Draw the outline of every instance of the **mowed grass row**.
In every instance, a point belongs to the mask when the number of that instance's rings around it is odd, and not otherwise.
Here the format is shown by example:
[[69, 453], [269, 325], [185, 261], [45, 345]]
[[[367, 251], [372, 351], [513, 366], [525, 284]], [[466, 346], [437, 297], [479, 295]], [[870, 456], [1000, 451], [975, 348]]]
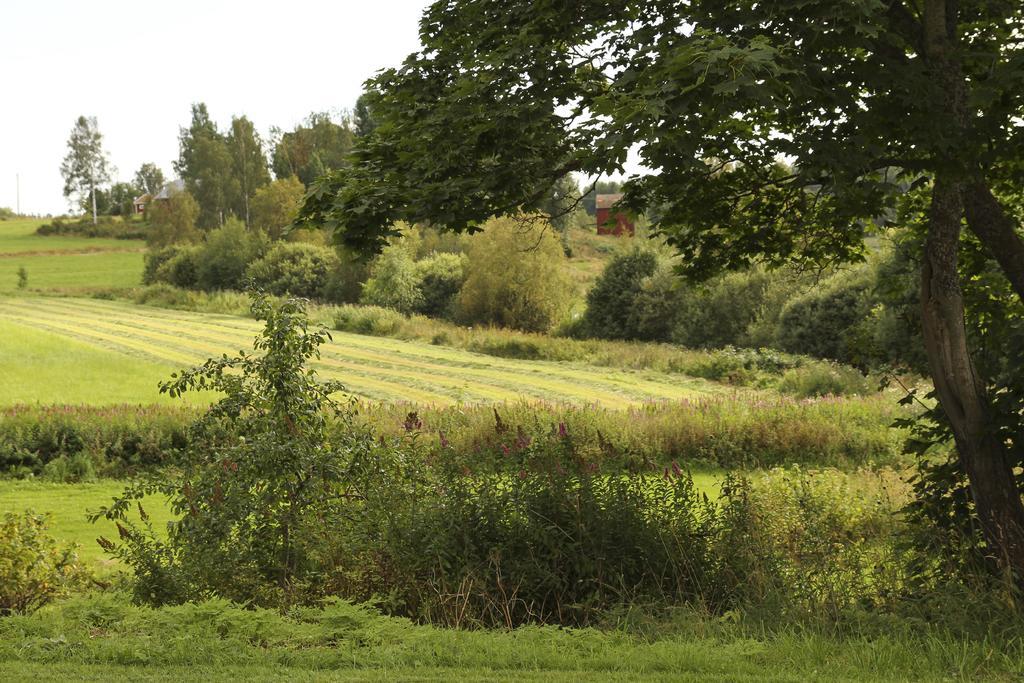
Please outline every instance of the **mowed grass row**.
[[[350, 392], [370, 399], [438, 404], [529, 399], [599, 404], [610, 407], [623, 407], [645, 401], [689, 399], [726, 390], [715, 384], [693, 378], [617, 370], [570, 364], [505, 359], [427, 344], [336, 332], [315, 366], [324, 377], [343, 381]], [[160, 365], [189, 365], [210, 357], [249, 348], [261, 323], [246, 318], [166, 310], [98, 300], [43, 298], [13, 298], [0, 301], [0, 315], [8, 322], [85, 342], [96, 347]]]

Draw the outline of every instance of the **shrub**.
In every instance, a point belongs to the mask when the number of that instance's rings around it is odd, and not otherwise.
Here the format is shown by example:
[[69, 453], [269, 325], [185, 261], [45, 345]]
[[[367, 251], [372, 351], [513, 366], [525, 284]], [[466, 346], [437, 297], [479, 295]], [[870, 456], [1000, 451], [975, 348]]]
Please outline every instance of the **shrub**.
[[419, 281], [420, 297], [414, 311], [425, 315], [435, 317], [452, 317], [454, 301], [465, 280], [466, 256], [448, 253], [436, 253], [416, 263], [416, 276]]
[[487, 221], [482, 232], [473, 236], [470, 242], [466, 269], [467, 277], [457, 299], [457, 317], [466, 324], [494, 324], [530, 331], [544, 331], [550, 329], [566, 310], [570, 296], [570, 283], [566, 274], [565, 257], [560, 244], [550, 228], [533, 219], [498, 218]]
[[193, 243], [199, 241], [200, 234], [195, 225], [200, 211], [197, 201], [186, 191], [173, 193], [168, 199], [150, 202], [147, 208], [147, 216], [150, 226], [146, 236], [148, 244], [152, 247], [158, 247], [182, 243]]
[[185, 289], [195, 289], [198, 283], [198, 272], [197, 261], [199, 249], [193, 246], [180, 247], [156, 269], [154, 277], [156, 282], [161, 282]]
[[788, 370], [783, 374], [778, 386], [779, 391], [797, 397], [816, 397], [828, 395], [867, 395], [874, 391], [868, 378], [862, 373], [854, 368], [831, 363], [813, 363], [805, 366]]
[[251, 227], [266, 233], [273, 239], [279, 239], [298, 214], [305, 192], [305, 187], [297, 177], [292, 176], [284, 178], [280, 178], [256, 190], [250, 202]]
[[138, 304], [183, 310], [195, 310], [196, 292], [178, 287], [165, 283], [158, 283], [136, 289], [133, 293], [133, 301]]
[[814, 288], [789, 303], [780, 314], [778, 343], [785, 351], [846, 362], [862, 363], [871, 356], [871, 351], [863, 347], [862, 326], [870, 320], [871, 302], [869, 296], [874, 274], [870, 268], [865, 267], [835, 276], [821, 286]]
[[205, 240], [196, 253], [196, 279], [199, 288], [208, 291], [231, 289], [236, 290], [243, 289], [246, 270], [250, 264], [258, 259], [266, 251], [266, 239], [262, 233], [251, 231], [238, 219], [229, 219], [223, 226], [207, 233]]
[[79, 563], [75, 546], [63, 546], [47, 533], [47, 518], [27, 511], [21, 514], [6, 513], [0, 523], [0, 615], [12, 613], [29, 613], [83, 585], [87, 577], [86, 572]]
[[147, 285], [159, 282], [159, 276], [160, 268], [166, 263], [175, 257], [182, 249], [182, 247], [173, 245], [154, 249], [152, 248], [147, 251], [144, 257], [144, 268], [142, 278], [142, 282]]
[[605, 267], [601, 275], [587, 294], [587, 309], [580, 323], [580, 331], [586, 336], [610, 339], [634, 339], [651, 338], [644, 331], [637, 329], [639, 320], [636, 315], [637, 300], [642, 293], [645, 279], [653, 275], [658, 267], [658, 256], [652, 251], [634, 247], [615, 256]]
[[266, 255], [249, 265], [245, 276], [253, 281], [254, 285], [269, 293], [283, 296], [288, 295], [313, 299], [323, 296], [329, 275], [339, 264], [337, 255], [332, 249], [303, 243], [277, 243], [267, 251]]
[[[509, 435], [515, 465], [498, 475], [472, 474], [459, 460], [449, 461], [440, 453], [437, 465], [428, 471], [400, 473], [403, 466], [393, 462], [359, 486], [366, 496], [365, 517], [359, 523], [375, 530], [376, 544], [368, 548], [355, 570], [358, 584], [352, 585], [353, 573], [345, 575], [345, 593], [359, 589], [389, 596], [383, 606], [396, 613], [450, 626], [512, 627], [529, 623], [588, 624], [611, 606], [629, 603], [677, 604], [699, 600], [706, 587], [714, 584], [713, 546], [717, 523], [714, 505], [696, 490], [691, 478], [677, 469], [664, 477], [633, 474], [606, 476], [589, 464], [569, 461], [558, 446], [568, 435], [530, 444]], [[417, 479], [433, 484], [416, 486]]]
[[[187, 391], [211, 389], [225, 394], [191, 429], [192, 438], [173, 471], [130, 486], [112, 506], [96, 514], [119, 522], [120, 543], [100, 538], [100, 544], [131, 567], [136, 575], [135, 598], [152, 603], [181, 602], [212, 594], [242, 602], [283, 607], [315, 600], [323, 595], [322, 573], [332, 565], [332, 558], [322, 554], [324, 535], [330, 535], [339, 522], [347, 471], [373, 444], [354, 426], [338, 430], [329, 442], [326, 431], [328, 416], [347, 418], [330, 396], [342, 388], [336, 383], [321, 383], [304, 366], [327, 337], [326, 330], [311, 329], [301, 305], [293, 299], [274, 307], [262, 295], [253, 300], [253, 314], [267, 323], [254, 344], [254, 353], [208, 360], [203, 366], [182, 372], [160, 388], [174, 398]], [[153, 529], [139, 501], [151, 492], [168, 496], [172, 510], [185, 513], [173, 526], [166, 541]], [[135, 502], [142, 525], [127, 522], [126, 513]]]
[[369, 277], [370, 267], [369, 263], [355, 255], [342, 248], [337, 248], [338, 262], [336, 267], [329, 273], [324, 291], [324, 299], [332, 303], [345, 304], [353, 304], [358, 302], [363, 288], [363, 284]]
[[334, 324], [334, 329], [361, 334], [379, 336], [392, 336], [400, 329], [405, 321], [405, 317], [393, 309], [370, 306], [356, 306], [348, 305], [339, 307], [335, 313]]
[[393, 309], [402, 313], [409, 314], [417, 310], [422, 304], [422, 294], [420, 290], [420, 275], [408, 246], [402, 240], [389, 246], [371, 263], [370, 276], [363, 285], [360, 299], [363, 304]]
[[799, 281], [787, 273], [778, 271], [770, 273], [758, 268], [722, 275], [702, 285], [685, 287], [679, 298], [681, 308], [673, 335], [673, 340], [686, 346], [716, 348], [727, 346], [774, 345], [774, 337], [752, 339], [751, 328], [756, 325], [766, 325], [773, 333], [783, 301], [796, 295], [800, 287]]
[[52, 222], [41, 225], [36, 229], [36, 234], [43, 236], [61, 235], [66, 236], [76, 236], [94, 238], [134, 239], [144, 239], [148, 236], [145, 224], [139, 222], [106, 216], [101, 216], [97, 224], [93, 224], [90, 217], [74, 220], [61, 217], [55, 218]]

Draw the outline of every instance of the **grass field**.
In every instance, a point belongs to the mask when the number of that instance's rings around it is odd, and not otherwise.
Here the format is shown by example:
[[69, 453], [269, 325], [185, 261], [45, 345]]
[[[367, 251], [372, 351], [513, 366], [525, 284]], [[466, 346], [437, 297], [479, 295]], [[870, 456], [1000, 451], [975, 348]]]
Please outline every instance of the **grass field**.
[[[125, 402], [153, 403], [157, 395], [144, 386], [164, 368], [188, 366], [213, 356], [248, 348], [261, 323], [239, 317], [174, 311], [99, 300], [31, 297], [0, 299], [0, 315], [9, 327], [18, 329], [19, 342], [10, 345], [0, 362], [0, 373], [22, 373], [35, 379], [34, 399], [43, 402], [106, 404]], [[322, 358], [312, 364], [326, 378], [342, 380], [351, 393], [371, 399], [444, 405], [461, 402], [484, 402], [526, 399], [598, 404], [610, 407], [623, 407], [645, 401], [678, 400], [727, 390], [717, 384], [683, 376], [592, 367], [575, 364], [503, 359], [440, 346], [338, 332], [322, 350]], [[80, 383], [73, 399], [63, 385], [64, 374], [53, 369], [45, 356], [33, 352], [34, 345], [53, 344], [55, 337], [87, 345], [98, 352], [89, 362], [100, 365], [122, 359], [130, 382], [120, 389], [116, 400], [95, 383]], [[15, 402], [7, 392], [0, 394], [0, 403], [9, 405]]]
[[0, 222], [0, 293], [9, 293], [17, 290], [19, 268], [24, 268], [28, 275], [27, 289], [41, 291], [86, 292], [112, 288], [136, 287], [141, 281], [144, 243], [140, 241], [62, 236], [38, 236], [34, 231], [46, 221], [42, 219], [18, 219]]
[[[102, 520], [92, 524], [85, 518], [88, 512], [110, 503], [113, 497], [124, 490], [124, 482], [111, 480], [65, 484], [26, 480], [0, 480], [0, 515], [9, 512], [19, 513], [29, 509], [37, 513], [50, 515], [49, 531], [58, 540], [79, 545], [79, 556], [91, 569], [101, 572], [112, 564], [95, 541], [100, 534], [110, 537], [118, 535], [113, 523]], [[172, 518], [164, 500], [154, 498], [143, 504], [157, 528], [161, 528]]]
[[[110, 405], [125, 403], [169, 403], [178, 401], [158, 393], [157, 385], [179, 367], [168, 363], [153, 362], [104, 349], [67, 337], [21, 326], [0, 318], [0, 396], [6, 404], [56, 403]], [[182, 398], [189, 403], [204, 403], [204, 396], [193, 394]]]

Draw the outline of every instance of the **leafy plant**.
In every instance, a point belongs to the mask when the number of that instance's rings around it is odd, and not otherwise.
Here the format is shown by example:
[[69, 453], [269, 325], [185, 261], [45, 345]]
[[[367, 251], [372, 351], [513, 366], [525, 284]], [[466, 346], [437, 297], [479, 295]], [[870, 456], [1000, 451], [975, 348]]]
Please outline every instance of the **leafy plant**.
[[[273, 307], [263, 295], [255, 294], [252, 305], [253, 314], [267, 323], [253, 345], [256, 353], [210, 359], [205, 364], [172, 376], [172, 380], [161, 385], [161, 391], [176, 397], [187, 391], [215, 390], [225, 395], [191, 428], [191, 440], [180, 456], [173, 474], [155, 476], [132, 485], [112, 505], [93, 516], [118, 520], [120, 542], [100, 538], [100, 544], [135, 570], [135, 598], [152, 603], [177, 602], [215, 594], [240, 601], [282, 606], [313, 599], [322, 589], [318, 577], [326, 568], [313, 540], [331, 527], [343, 507], [347, 469], [371, 445], [364, 433], [354, 428], [338, 430], [329, 440], [326, 427], [329, 417], [345, 420], [347, 415], [331, 396], [343, 388], [336, 383], [321, 383], [305, 364], [329, 336], [325, 329], [311, 329], [302, 305], [294, 299]], [[139, 500], [150, 492], [166, 495], [178, 520], [171, 524], [166, 542], [152, 527]], [[129, 522], [125, 517], [133, 501], [137, 504], [141, 525]]]
[[0, 614], [32, 612], [55, 599], [68, 594], [71, 590], [84, 584], [88, 574], [79, 563], [75, 547], [61, 545], [47, 533], [47, 517], [26, 510], [23, 514], [6, 513], [0, 523]]

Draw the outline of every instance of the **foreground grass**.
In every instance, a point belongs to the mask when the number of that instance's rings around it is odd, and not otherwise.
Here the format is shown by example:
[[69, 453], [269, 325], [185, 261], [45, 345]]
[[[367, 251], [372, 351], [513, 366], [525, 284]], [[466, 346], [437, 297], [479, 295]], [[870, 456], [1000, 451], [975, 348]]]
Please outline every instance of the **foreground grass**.
[[108, 594], [68, 600], [31, 615], [0, 618], [0, 675], [6, 679], [91, 680], [351, 680], [668, 680], [679, 681], [992, 680], [1016, 680], [1024, 671], [1021, 643], [1014, 639], [996, 642], [964, 640], [929, 626], [890, 625], [889, 634], [826, 635], [818, 629], [783, 628], [775, 632], [686, 610], [667, 615], [661, 634], [642, 638], [623, 631], [529, 627], [508, 631], [457, 631], [417, 625], [342, 602], [319, 609], [296, 610], [287, 617], [267, 610], [248, 610], [220, 601], [153, 609], [130, 605], [122, 595]]

